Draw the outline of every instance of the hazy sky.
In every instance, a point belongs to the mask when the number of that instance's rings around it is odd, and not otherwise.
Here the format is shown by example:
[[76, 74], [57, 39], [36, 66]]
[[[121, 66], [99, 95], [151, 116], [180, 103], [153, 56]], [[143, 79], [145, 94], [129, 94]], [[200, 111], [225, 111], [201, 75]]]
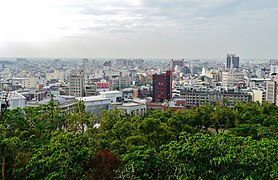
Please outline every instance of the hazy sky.
[[0, 57], [92, 57], [149, 57], [178, 58], [225, 57], [225, 53], [235, 53], [241, 57], [250, 58], [255, 57], [278, 58], [278, 0], [0, 0]]

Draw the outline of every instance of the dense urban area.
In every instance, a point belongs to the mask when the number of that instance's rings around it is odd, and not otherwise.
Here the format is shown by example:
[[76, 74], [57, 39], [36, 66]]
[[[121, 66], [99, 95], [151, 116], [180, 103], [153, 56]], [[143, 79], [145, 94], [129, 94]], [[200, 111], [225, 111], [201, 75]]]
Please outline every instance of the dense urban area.
[[0, 58], [1, 92], [0, 139], [0, 151], [2, 179], [278, 179], [278, 75], [278, 59], [253, 59], [243, 60], [235, 54], [228, 54], [221, 59], [108, 59], [90, 58], [72, 59], [62, 58], [58, 59], [38, 58]]

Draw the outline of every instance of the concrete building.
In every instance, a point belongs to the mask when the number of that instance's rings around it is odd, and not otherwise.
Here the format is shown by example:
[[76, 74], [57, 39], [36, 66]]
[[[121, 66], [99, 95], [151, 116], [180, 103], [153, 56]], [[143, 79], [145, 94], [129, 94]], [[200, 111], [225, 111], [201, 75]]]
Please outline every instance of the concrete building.
[[274, 59], [272, 60], [270, 60], [270, 74], [277, 74], [278, 72], [278, 60]]
[[86, 97], [91, 96], [98, 95], [98, 93], [96, 89], [96, 84], [95, 83], [92, 83], [85, 85], [85, 95]]
[[121, 109], [123, 110], [125, 114], [133, 115], [137, 116], [145, 114], [147, 110], [146, 104], [142, 103], [134, 102], [128, 102], [124, 103], [115, 103], [111, 104], [111, 109]]
[[176, 66], [180, 67], [180, 68], [184, 67], [184, 59], [180, 60], [173, 60], [173, 58], [170, 62], [170, 70], [173, 72], [174, 71]]
[[9, 105], [9, 107], [10, 109], [23, 108], [25, 107], [26, 99], [24, 96], [20, 94], [15, 91], [11, 92], [10, 92], [8, 96], [9, 102], [10, 107]]
[[271, 65], [270, 68], [270, 74], [275, 74], [276, 73], [277, 75], [278, 71], [278, 65]]
[[248, 87], [252, 88], [250, 89], [262, 88], [266, 88], [266, 85], [267, 81], [271, 81], [271, 78], [251, 78], [247, 80], [247, 83]]
[[96, 91], [99, 92], [105, 92], [110, 90], [110, 83], [108, 82], [97, 82], [96, 85]]
[[259, 102], [261, 104], [266, 101], [266, 90], [262, 89], [253, 89], [252, 94], [252, 101], [255, 102]]
[[232, 70], [226, 72], [222, 72], [222, 86], [225, 87], [231, 87], [238, 86], [238, 84], [243, 83], [244, 83], [244, 74], [241, 72], [236, 71]]
[[252, 96], [248, 93], [241, 91], [235, 91], [234, 89], [230, 89], [226, 90], [222, 88], [223, 89], [214, 89], [203, 87], [198, 88], [190, 87], [183, 87], [185, 88], [181, 89], [180, 98], [182, 98], [186, 100], [186, 108], [190, 108], [194, 106], [199, 106], [206, 103], [210, 103], [208, 104], [219, 102], [221, 103], [223, 99], [226, 99], [229, 107], [233, 107], [236, 102], [236, 101], [245, 102], [251, 102], [252, 100]]
[[271, 81], [267, 81], [266, 90], [266, 94], [267, 102], [272, 103], [270, 104], [278, 105], [278, 76], [274, 77]]
[[105, 110], [109, 110], [110, 109], [111, 101], [109, 98], [105, 98], [100, 96], [92, 96], [88, 97], [83, 97], [78, 100], [80, 100], [84, 101], [85, 107], [87, 112], [89, 112], [93, 114], [94, 115], [99, 116], [101, 112], [101, 111]]
[[[75, 97], [71, 96], [54, 96], [53, 99], [54, 101], [58, 106], [61, 110], [62, 112], [69, 113], [73, 112], [75, 106], [77, 102], [77, 99]], [[40, 105], [47, 105], [51, 99], [49, 98], [48, 98], [38, 102], [37, 101], [33, 101], [27, 102], [26, 106], [32, 107], [36, 107]]]
[[130, 87], [131, 83], [131, 78], [127, 76], [123, 77], [117, 77], [112, 79], [112, 86], [115, 88], [117, 88], [121, 90], [122, 89]]
[[75, 73], [71, 73], [69, 79], [69, 95], [71, 96], [80, 97], [84, 97], [85, 95], [85, 80], [84, 73], [82, 71]]
[[163, 110], [165, 111], [169, 109], [172, 111], [180, 110], [185, 109], [186, 109], [186, 103], [185, 99], [174, 99], [173, 97], [173, 100], [163, 103]]
[[27, 78], [22, 81], [22, 86], [23, 88], [32, 89], [36, 89], [37, 87], [38, 79], [36, 78]]
[[239, 68], [239, 57], [234, 54], [227, 54], [226, 61], [226, 67], [227, 69], [234, 68]]
[[153, 102], [162, 102], [165, 100], [170, 100], [172, 97], [172, 72], [171, 70], [167, 70], [166, 73], [160, 74], [154, 74], [153, 77]]
[[173, 60], [173, 58], [170, 62], [170, 70], [172, 70], [172, 73], [175, 69], [175, 67], [179, 67], [180, 68], [184, 67], [184, 59], [180, 60]]
[[47, 97], [47, 89], [31, 89], [29, 90], [20, 92], [20, 94], [24, 96], [26, 99], [26, 101], [41, 101]]
[[120, 91], [108, 91], [106, 92], [100, 92], [100, 96], [103, 98], [111, 99], [110, 100], [110, 102], [113, 103], [118, 102], [122, 102], [123, 100], [123, 93]]
[[55, 71], [52, 73], [46, 73], [46, 80], [56, 79], [60, 81], [60, 82], [64, 82], [64, 75], [65, 77], [64, 72], [60, 71]]

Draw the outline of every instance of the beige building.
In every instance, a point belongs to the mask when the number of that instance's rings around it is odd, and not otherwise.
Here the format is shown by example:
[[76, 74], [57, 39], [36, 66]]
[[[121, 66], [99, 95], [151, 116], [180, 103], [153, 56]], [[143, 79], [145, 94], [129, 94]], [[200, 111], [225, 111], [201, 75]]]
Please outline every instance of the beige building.
[[60, 71], [56, 71], [52, 73], [46, 73], [46, 80], [57, 79], [62, 82], [64, 82], [64, 72]]
[[27, 78], [23, 80], [22, 81], [22, 86], [23, 88], [32, 89], [37, 89], [38, 87], [38, 79], [36, 78]]
[[244, 74], [241, 72], [239, 72], [233, 70], [226, 72], [222, 72], [222, 86], [225, 87], [232, 87], [236, 84], [244, 82]]
[[266, 101], [266, 90], [260, 89], [254, 89], [252, 92], [252, 100], [253, 102], [257, 102], [257, 101], [261, 104]]
[[266, 98], [267, 102], [272, 103], [270, 104], [278, 105], [278, 76], [274, 77], [271, 81], [267, 81], [266, 90]]
[[82, 71], [75, 73], [71, 73], [69, 79], [69, 95], [71, 96], [80, 97], [84, 97], [85, 95], [85, 80], [84, 73]]

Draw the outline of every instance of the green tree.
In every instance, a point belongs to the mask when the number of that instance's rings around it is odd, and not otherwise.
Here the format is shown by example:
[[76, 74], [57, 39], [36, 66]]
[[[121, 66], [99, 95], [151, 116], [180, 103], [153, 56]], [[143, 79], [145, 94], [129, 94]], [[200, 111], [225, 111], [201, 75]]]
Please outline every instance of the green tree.
[[[18, 138], [14, 137], [10, 138], [2, 136], [0, 136], [0, 150], [1, 166], [2, 180], [5, 180], [6, 178], [6, 166], [7, 162], [6, 159], [8, 158], [13, 159], [15, 154], [16, 154], [18, 143], [19, 145], [19, 141]], [[9, 163], [11, 163], [13, 162], [11, 159]]]
[[92, 143], [92, 140], [85, 134], [78, 133], [74, 132], [69, 132], [65, 134], [60, 133], [51, 137], [50, 143], [38, 149], [31, 159], [26, 167], [26, 170], [28, 173], [27, 179], [40, 179], [44, 178], [49, 179], [83, 179], [85, 174], [88, 169], [84, 169], [84, 165], [92, 158], [95, 152], [95, 148]]

